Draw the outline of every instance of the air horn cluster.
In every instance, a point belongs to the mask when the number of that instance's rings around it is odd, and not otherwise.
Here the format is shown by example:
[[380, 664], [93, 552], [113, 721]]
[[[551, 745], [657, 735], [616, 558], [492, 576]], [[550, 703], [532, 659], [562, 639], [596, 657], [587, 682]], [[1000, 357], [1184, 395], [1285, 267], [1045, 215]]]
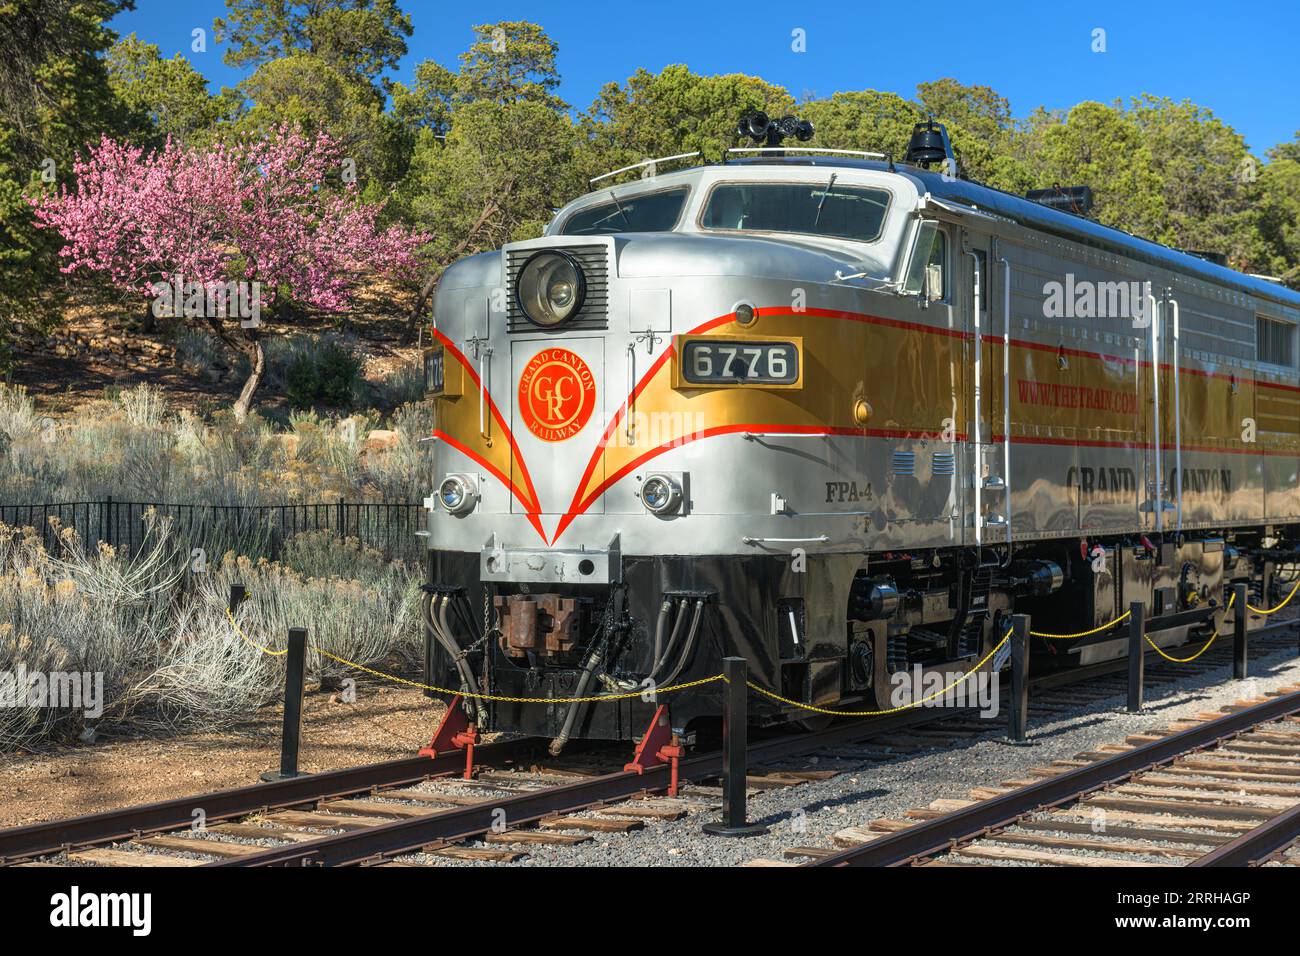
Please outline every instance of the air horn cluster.
[[801, 142], [810, 141], [814, 134], [813, 124], [792, 115], [786, 115], [774, 120], [762, 111], [751, 111], [742, 115], [737, 125], [737, 135], [769, 147], [779, 147], [787, 136], [792, 136]]

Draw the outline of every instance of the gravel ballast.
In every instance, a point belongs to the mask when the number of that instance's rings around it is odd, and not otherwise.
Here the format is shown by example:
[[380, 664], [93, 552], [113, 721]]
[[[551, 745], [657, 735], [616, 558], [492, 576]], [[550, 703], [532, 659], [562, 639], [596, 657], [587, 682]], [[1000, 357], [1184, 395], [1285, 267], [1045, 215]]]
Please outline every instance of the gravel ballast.
[[[796, 847], [833, 847], [832, 834], [849, 826], [864, 827], [878, 818], [894, 818], [936, 799], [968, 799], [971, 787], [994, 786], [1007, 779], [1024, 777], [1030, 770], [1107, 744], [1122, 743], [1129, 734], [1164, 729], [1172, 722], [1300, 681], [1300, 662], [1294, 641], [1289, 641], [1250, 661], [1250, 678], [1233, 680], [1230, 663], [1158, 687], [1148, 686], [1144, 711], [1138, 714], [1126, 713], [1123, 693], [1031, 718], [1028, 745], [1014, 745], [990, 733], [938, 749], [903, 755], [882, 763], [878, 747], [860, 748], [877, 756], [853, 762], [854, 747], [834, 747], [835, 758], [799, 758], [771, 768], [844, 769], [832, 779], [754, 793], [749, 797], [749, 820], [769, 826], [768, 834], [740, 839], [708, 836], [701, 831], [702, 824], [717, 817], [717, 811], [698, 811], [676, 822], [646, 821], [644, 829], [626, 834], [594, 834], [590, 842], [568, 847], [525, 847], [529, 855], [512, 866], [734, 866], [759, 858], [781, 860], [785, 849]], [[438, 866], [492, 865], [418, 854], [409, 859]]]

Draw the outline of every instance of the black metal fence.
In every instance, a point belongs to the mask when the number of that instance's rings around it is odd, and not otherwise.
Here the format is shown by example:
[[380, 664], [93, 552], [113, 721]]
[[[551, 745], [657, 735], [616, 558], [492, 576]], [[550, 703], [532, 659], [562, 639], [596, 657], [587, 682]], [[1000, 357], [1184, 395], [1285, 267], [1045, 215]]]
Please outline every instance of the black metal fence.
[[423, 528], [424, 508], [420, 503], [347, 502], [236, 506], [115, 501], [111, 496], [99, 501], [0, 505], [0, 524], [16, 527], [32, 527], [42, 536], [47, 550], [58, 552], [57, 534], [70, 527], [87, 546], [102, 542], [132, 554], [144, 544], [148, 529], [146, 515], [151, 509], [157, 516], [169, 518], [178, 539], [215, 555], [233, 547], [250, 556], [279, 557], [286, 541], [304, 532], [329, 532], [341, 538], [351, 537], [391, 558], [418, 560], [424, 548], [415, 532]]

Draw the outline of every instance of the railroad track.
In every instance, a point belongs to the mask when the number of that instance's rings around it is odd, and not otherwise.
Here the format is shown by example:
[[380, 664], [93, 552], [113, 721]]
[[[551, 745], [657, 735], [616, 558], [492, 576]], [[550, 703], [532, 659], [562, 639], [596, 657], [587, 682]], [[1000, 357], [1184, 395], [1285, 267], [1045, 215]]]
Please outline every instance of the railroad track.
[[[627, 831], [641, 827], [647, 819], [673, 819], [685, 812], [711, 808], [710, 791], [688, 786], [681, 798], [646, 798], [669, 787], [669, 767], [602, 773], [553, 767], [510, 772], [483, 769], [472, 781], [453, 778], [463, 767], [464, 755], [454, 751], [434, 759], [416, 758], [167, 802], [0, 832], [0, 859], [10, 865], [90, 865], [113, 866], [198, 865], [239, 866], [384, 864], [403, 854], [417, 853], [467, 860], [508, 862], [522, 855], [521, 849], [460, 846], [464, 840], [482, 837], [487, 844], [532, 845], [572, 845], [593, 832]], [[757, 743], [749, 751], [754, 762], [778, 760], [813, 749], [858, 740], [871, 733], [915, 724], [921, 715], [909, 713], [877, 721], [855, 721], [815, 734], [791, 734]], [[535, 738], [483, 745], [475, 753], [481, 765], [512, 758], [538, 745]], [[679, 771], [685, 780], [715, 778], [721, 771], [721, 754], [712, 752], [682, 760]], [[818, 776], [802, 774], [755, 774], [756, 785], [787, 786]], [[203, 810], [208, 824], [197, 830], [191, 826], [194, 809]], [[615, 815], [601, 813], [612, 801], [631, 801]]]
[[[675, 799], [657, 795], [668, 788], [668, 768], [655, 768], [644, 773], [602, 772], [598, 763], [518, 767], [539, 748], [537, 738], [523, 738], [480, 746], [475, 754], [482, 770], [472, 782], [458, 779], [464, 756], [456, 751], [433, 759], [417, 757], [20, 828], [0, 832], [0, 863], [11, 865], [179, 865], [260, 866], [291, 865], [416, 865], [444, 860], [511, 863], [540, 848], [573, 846], [602, 833], [623, 833], [718, 808], [720, 791], [709, 783], [721, 773], [721, 756], [713, 752], [684, 759], [679, 770], [685, 783]], [[971, 710], [920, 710], [839, 724], [819, 733], [792, 735], [754, 742], [749, 755], [751, 791], [797, 786], [858, 767], [1002, 732], [1002, 721], [975, 720]], [[1123, 692], [1122, 661], [1038, 678], [1030, 714], [1039, 719]], [[1223, 667], [1228, 658], [1227, 643], [1191, 665], [1173, 665], [1153, 657], [1146, 683], [1154, 689]], [[1257, 649], [1264, 653], [1290, 643], [1289, 621], [1251, 635]], [[204, 827], [194, 828], [195, 811], [203, 813]]]
[[938, 866], [1009, 865], [1051, 867], [1300, 865], [1300, 683], [1265, 697], [1244, 701], [1173, 724], [1163, 733], [1132, 735], [1123, 744], [1109, 745], [1032, 771], [1029, 778], [1004, 781], [1002, 786], [975, 788], [966, 800], [940, 800], [906, 814], [907, 819], [877, 820], [864, 829], [841, 831], [834, 839], [845, 849], [796, 848], [787, 855], [813, 857], [805, 866]]
[[[464, 767], [464, 754], [452, 752], [434, 758], [412, 757], [153, 803], [127, 807], [100, 813], [13, 828], [0, 831], [0, 864], [19, 865], [43, 856], [88, 850], [103, 845], [170, 831], [193, 828], [198, 814], [206, 825], [372, 791], [381, 788], [414, 785], [436, 775], [451, 773]], [[519, 758], [538, 742], [533, 738], [522, 738], [479, 746], [476, 750], [483, 758], [503, 762]]]

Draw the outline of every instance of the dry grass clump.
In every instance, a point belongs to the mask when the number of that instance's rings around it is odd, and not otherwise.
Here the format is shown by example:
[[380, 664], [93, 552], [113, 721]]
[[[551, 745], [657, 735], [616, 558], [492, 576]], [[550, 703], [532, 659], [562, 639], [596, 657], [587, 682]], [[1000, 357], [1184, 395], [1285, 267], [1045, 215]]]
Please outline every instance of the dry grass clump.
[[[388, 419], [397, 440], [367, 449], [366, 434], [381, 423], [374, 411], [341, 418], [299, 412], [280, 430], [255, 414], [241, 424], [224, 412], [206, 420], [186, 410], [172, 411], [160, 390], [144, 385], [86, 405], [64, 421], [42, 415], [24, 389], [0, 386], [0, 501], [7, 505], [114, 500], [202, 506], [168, 518], [146, 511], [142, 542], [136, 539], [128, 553], [81, 540], [72, 528], [22, 529], [0, 525], [0, 753], [72, 738], [90, 728], [162, 731], [235, 722], [281, 695], [284, 658], [265, 655], [235, 633], [226, 615], [228, 588], [235, 580], [247, 586], [250, 600], [239, 610], [239, 623], [251, 639], [274, 648], [283, 648], [289, 626], [307, 627], [310, 645], [359, 664], [410, 672], [421, 657], [417, 570], [327, 530], [298, 536], [273, 549], [267, 517], [254, 512], [210, 512], [207, 506], [275, 505], [336, 500], [418, 502], [427, 492], [427, 458], [417, 440], [432, 429], [432, 411], [424, 404], [403, 404]], [[58, 673], [86, 674], [102, 683], [102, 712], [27, 696], [26, 676]], [[329, 686], [360, 673], [313, 651], [307, 661], [309, 679]], [[83, 533], [110, 537], [91, 523]]]
[[117, 722], [132, 719], [141, 700], [138, 677], [153, 667], [163, 650], [172, 617], [171, 599], [181, 580], [181, 566], [166, 527], [154, 522], [138, 555], [128, 563], [107, 545], [85, 550], [69, 528], [59, 533], [63, 555], [49, 555], [33, 530], [0, 526], [0, 684], [8, 683], [9, 692], [0, 703], [0, 751], [81, 732], [89, 715], [80, 707], [51, 706], [52, 701], [27, 698], [32, 686], [17, 684], [23, 675], [41, 675], [47, 682], [52, 674], [98, 675], [103, 698], [91, 710], [103, 710], [94, 720]]
[[161, 391], [147, 385], [125, 390], [112, 398], [86, 403], [75, 416], [57, 422], [40, 414], [24, 390], [0, 385], [0, 501], [11, 504], [102, 500], [108, 494], [119, 500], [215, 505], [277, 504], [345, 498], [350, 501], [420, 501], [427, 492], [419, 439], [432, 427], [432, 411], [422, 403], [404, 404], [391, 415], [388, 427], [397, 432], [398, 446], [380, 451], [365, 450], [366, 433], [380, 424], [379, 414], [370, 410], [347, 417], [324, 417], [311, 412], [292, 415], [286, 431], [254, 414], [241, 424], [226, 412], [216, 412], [208, 422], [187, 410], [171, 411]]
[[[237, 615], [241, 628], [252, 641], [282, 649], [289, 626], [308, 627], [310, 644], [360, 664], [401, 668], [420, 659], [417, 572], [348, 540], [341, 544], [323, 532], [290, 540], [281, 562], [228, 554], [215, 566], [195, 570], [187, 544], [182, 545], [167, 520], [149, 514], [144, 545], [128, 558], [104, 544], [87, 549], [69, 529], [59, 529], [60, 554], [48, 554], [33, 530], [0, 526], [0, 685], [7, 675], [60, 672], [98, 674], [103, 683], [102, 713], [93, 716], [80, 707], [54, 707], [20, 701], [14, 706], [0, 706], [0, 753], [73, 737], [87, 728], [161, 731], [228, 724], [279, 698], [283, 679], [283, 658], [265, 655], [234, 631], [225, 612], [229, 587], [236, 580], [248, 588], [249, 598]], [[329, 683], [360, 674], [317, 653], [308, 653], [308, 680]]]

